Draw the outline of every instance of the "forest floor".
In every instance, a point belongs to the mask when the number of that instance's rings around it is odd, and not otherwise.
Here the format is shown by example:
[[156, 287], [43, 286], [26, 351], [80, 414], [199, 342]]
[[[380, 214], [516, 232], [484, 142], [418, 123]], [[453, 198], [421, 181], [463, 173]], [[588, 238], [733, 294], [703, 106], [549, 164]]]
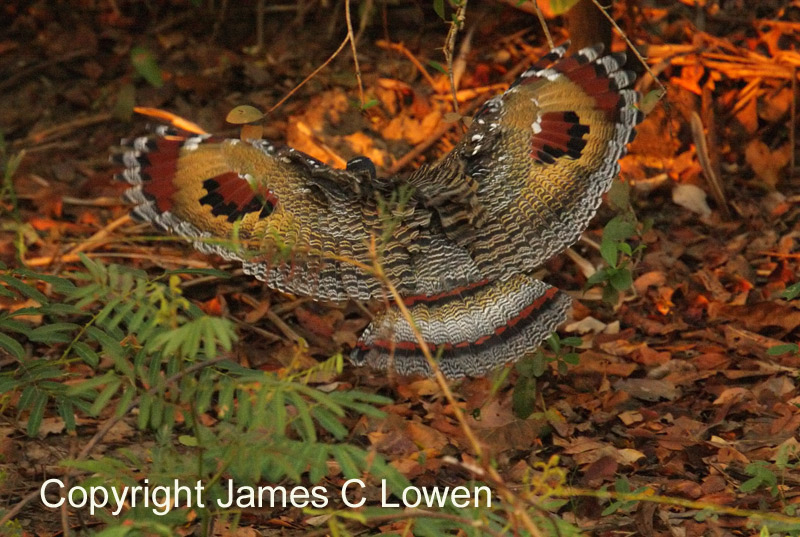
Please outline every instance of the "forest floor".
[[[545, 266], [544, 279], [570, 293], [576, 301], [569, 322], [559, 329], [560, 340], [578, 344], [539, 355], [547, 364], [538, 370], [511, 367], [497, 375], [453, 383], [454, 397], [505, 483], [518, 488], [555, 455], [566, 483], [576, 490], [652, 491], [675, 502], [618, 502], [576, 493], [559, 512], [565, 520], [595, 535], [752, 535], [793, 522], [800, 529], [800, 350], [800, 217], [796, 112], [800, 7], [762, 2], [759, 13], [710, 11], [685, 2], [627, 10], [617, 18], [667, 89], [667, 97], [652, 106], [622, 164], [621, 182], [580, 242]], [[107, 155], [120, 138], [142, 134], [151, 119], [131, 114], [134, 105], [168, 110], [218, 134], [238, 136], [238, 128], [223, 121], [232, 108], [246, 103], [267, 111], [331, 55], [345, 34], [344, 14], [312, 1], [308, 12], [268, 11], [263, 51], [253, 50], [253, 5], [230, 5], [226, 13], [170, 2], [109, 2], [105, 5], [9, 2], [0, 7], [0, 123], [4, 168], [22, 154], [19, 167], [6, 177], [0, 201], [0, 262], [52, 275], [82, 268], [79, 256], [141, 268], [152, 274], [183, 267], [221, 269], [233, 279], [184, 276], [184, 295], [205, 312], [234, 318], [241, 329], [230, 358], [248, 367], [275, 372], [348, 352], [369, 320], [359, 306], [319, 304], [271, 291], [224, 260], [197, 253], [184, 241], [160, 238], [152, 229], [129, 219]], [[430, 63], [445, 64], [441, 52], [448, 26], [434, 14], [429, 2], [397, 2], [366, 21], [357, 49], [367, 105], [363, 111], [349, 46], [264, 120], [264, 138], [285, 143], [339, 168], [352, 156], [369, 155], [380, 171], [406, 172], [447, 152], [460, 137], [447, 77]], [[463, 466], [475, 461], [473, 447], [436, 381], [380, 374], [346, 364], [341, 374], [318, 374], [311, 383], [329, 390], [356, 388], [392, 398], [383, 420], [344, 419], [351, 441], [375, 449], [417, 486], [462, 484], [470, 476]], [[459, 111], [472, 111], [547, 50], [536, 18], [499, 2], [473, 2], [467, 10], [468, 47], [455, 47], [464, 59], [459, 84]], [[67, 434], [62, 417], [49, 408], [36, 437], [26, 436], [27, 411], [17, 411], [20, 393], [0, 395], [0, 509], [12, 509], [92, 436], [108, 416], [82, 417], [76, 434]], [[600, 249], [605, 223], [631, 207], [636, 225], [626, 240], [635, 253], [615, 268], [630, 272], [631, 284], [615, 293], [586, 281], [605, 263]], [[305, 535], [316, 520], [300, 509], [246, 510], [239, 522], [265, 534]], [[56, 535], [63, 529], [62, 513], [42, 507], [37, 497], [15, 515], [24, 535]], [[102, 440], [101, 452], [150, 441], [131, 415]], [[0, 294], [0, 313], [31, 306], [32, 297]], [[519, 378], [526, 376], [533, 413], [520, 419]], [[0, 372], [14, 374], [20, 361], [0, 347]], [[62, 351], [20, 339], [35, 356], [57, 356]], [[68, 527], [92, 526], [89, 518], [70, 515]], [[558, 20], [550, 22], [556, 43], [567, 37]], [[647, 75], [637, 86], [646, 96], [657, 87]], [[33, 328], [48, 321], [31, 315], [24, 320]], [[403, 526], [386, 522], [379, 530], [401, 532]], [[295, 336], [309, 344], [300, 354]]]

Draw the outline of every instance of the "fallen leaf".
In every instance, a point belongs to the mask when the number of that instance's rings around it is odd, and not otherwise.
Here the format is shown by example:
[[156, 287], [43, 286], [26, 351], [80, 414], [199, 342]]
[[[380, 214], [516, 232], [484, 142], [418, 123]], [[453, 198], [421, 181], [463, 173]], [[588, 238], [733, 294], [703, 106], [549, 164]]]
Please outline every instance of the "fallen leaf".
[[641, 379], [630, 378], [632, 379], [622, 379], [613, 384], [614, 389], [627, 392], [633, 397], [643, 400], [654, 402], [663, 399], [671, 401], [677, 399], [681, 394], [681, 390], [672, 383], [664, 380], [643, 378]]
[[787, 143], [776, 150], [772, 150], [763, 142], [757, 138], [750, 141], [745, 149], [745, 158], [747, 162], [752, 168], [756, 175], [768, 185], [772, 187], [776, 186], [780, 179], [780, 175], [782, 171], [788, 164], [791, 158], [792, 150], [791, 146]]
[[707, 217], [711, 215], [711, 210], [706, 201], [706, 193], [698, 186], [691, 184], [684, 184], [682, 183], [675, 186], [672, 192], [672, 198], [673, 202], [703, 217]]

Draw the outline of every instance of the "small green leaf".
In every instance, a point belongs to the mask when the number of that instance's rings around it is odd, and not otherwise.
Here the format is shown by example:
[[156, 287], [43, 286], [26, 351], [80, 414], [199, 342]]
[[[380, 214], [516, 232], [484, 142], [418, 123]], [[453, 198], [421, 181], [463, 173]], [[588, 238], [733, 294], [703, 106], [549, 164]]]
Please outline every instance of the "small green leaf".
[[610, 277], [609, 282], [617, 291], [624, 291], [631, 288], [633, 282], [632, 277], [630, 270], [626, 269], [620, 269], [613, 272]]
[[112, 357], [115, 361], [123, 359], [125, 354], [124, 350], [119, 341], [118, 341], [105, 332], [93, 326], [89, 326], [86, 330], [86, 334], [102, 345], [104, 351]]
[[265, 114], [260, 110], [250, 105], [241, 105], [232, 109], [228, 114], [226, 118], [226, 122], [237, 125], [253, 123], [259, 121], [264, 118]]
[[197, 447], [199, 444], [198, 440], [196, 437], [188, 435], [179, 435], [178, 440], [182, 445], [190, 447]]
[[25, 357], [25, 351], [21, 344], [9, 336], [5, 334], [0, 333], [0, 348], [3, 348], [18, 360], [23, 360]]
[[164, 272], [163, 276], [168, 277], [174, 275], [195, 275], [211, 277], [215, 277], [221, 279], [229, 279], [233, 276], [230, 273], [216, 269], [192, 268], [184, 268]]
[[444, 74], [447, 74], [447, 69], [438, 62], [429, 59], [428, 63], [431, 67]]
[[121, 384], [120, 379], [114, 376], [95, 400], [91, 407], [90, 413], [95, 416], [99, 414], [118, 390]]
[[625, 211], [630, 205], [630, 184], [618, 178], [613, 181], [610, 189], [607, 195], [610, 204], [612, 208], [618, 211]]
[[51, 323], [53, 324], [43, 325], [38, 327], [28, 333], [28, 339], [32, 341], [50, 344], [57, 343], [69, 343], [72, 339], [70, 332], [79, 330], [80, 326], [73, 323]]
[[556, 16], [561, 15], [565, 13], [575, 5], [577, 4], [579, 0], [549, 0], [550, 8], [551, 12]]
[[69, 400], [61, 400], [58, 404], [57, 411], [64, 421], [65, 427], [67, 431], [72, 432], [76, 430], [76, 424], [74, 411], [72, 402]]
[[602, 299], [605, 303], [613, 305], [618, 303], [619, 299], [619, 293], [612, 285], [608, 285], [603, 288]]
[[96, 533], [97, 537], [125, 537], [132, 532], [136, 532], [138, 535], [138, 530], [134, 526], [126, 525], [119, 525], [121, 526], [110, 527], [103, 530], [99, 533]]
[[536, 387], [536, 379], [526, 376], [520, 376], [517, 382], [512, 395], [512, 408], [515, 416], [521, 419], [526, 419], [535, 411]]
[[797, 344], [785, 344], [775, 345], [767, 349], [767, 354], [772, 356], [776, 356], [791, 353], [797, 353], [800, 349]]
[[29, 437], [35, 436], [38, 432], [42, 422], [47, 401], [47, 393], [37, 391], [34, 395], [31, 410], [29, 415], [27, 429], [26, 431]]
[[433, 0], [433, 8], [435, 12], [442, 20], [447, 20], [445, 19], [444, 4], [444, 0]]
[[651, 91], [646, 94], [641, 100], [638, 107], [645, 115], [647, 115], [654, 110], [658, 103], [666, 94], [665, 90], [659, 88]]
[[601, 269], [596, 272], [588, 278], [586, 283], [587, 287], [592, 287], [590, 286], [596, 285], [607, 280], [608, 278], [608, 269]]
[[608, 240], [604, 237], [601, 243], [600, 248], [601, 255], [606, 262], [610, 267], [616, 267], [618, 262], [618, 253], [617, 242], [611, 241], [613, 240]]
[[133, 47], [130, 54], [131, 61], [135, 69], [148, 83], [157, 88], [163, 87], [164, 83], [162, 74], [153, 54], [147, 49], [143, 47]]
[[378, 100], [373, 98], [365, 102], [361, 107], [362, 110], [366, 110], [375, 106], [379, 104]]
[[621, 503], [617, 501], [613, 502], [602, 511], [601, 516], [606, 516], [610, 515], [614, 513], [621, 507]]
[[33, 287], [10, 275], [4, 274], [0, 276], [0, 281], [4, 282], [24, 295], [42, 304], [46, 304], [48, 301], [46, 296]]
[[781, 297], [790, 300], [792, 300], [800, 296], [800, 281], [788, 287], [781, 293]]
[[116, 100], [112, 110], [112, 116], [120, 120], [127, 122], [132, 119], [136, 102], [136, 90], [134, 85], [130, 83], [122, 85], [118, 91]]
[[620, 214], [609, 221], [604, 228], [603, 235], [603, 239], [615, 242], [623, 241], [631, 237], [635, 232], [635, 225]]
[[549, 360], [547, 358], [544, 353], [538, 352], [535, 356], [533, 362], [533, 376], [537, 378], [542, 376], [547, 370]]

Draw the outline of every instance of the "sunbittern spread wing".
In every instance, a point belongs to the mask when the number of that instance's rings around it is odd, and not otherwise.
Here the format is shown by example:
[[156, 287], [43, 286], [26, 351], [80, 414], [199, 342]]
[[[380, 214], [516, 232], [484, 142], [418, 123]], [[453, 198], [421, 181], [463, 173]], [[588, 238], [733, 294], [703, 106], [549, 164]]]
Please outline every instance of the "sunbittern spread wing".
[[[419, 168], [407, 177], [379, 178], [367, 158], [353, 159], [344, 170], [333, 169], [300, 151], [261, 140], [247, 141], [181, 133], [161, 126], [154, 135], [125, 141], [112, 159], [126, 167], [118, 177], [134, 185], [126, 193], [135, 217], [192, 241], [198, 250], [241, 261], [246, 272], [280, 290], [320, 300], [367, 300], [386, 296], [379, 279], [361, 266], [371, 266], [370, 241], [376, 239], [385, 275], [395, 284], [419, 331], [447, 377], [478, 375], [535, 349], [565, 318], [571, 300], [563, 293], [529, 275], [546, 261], [579, 239], [619, 170], [618, 162], [642, 118], [631, 72], [622, 70], [625, 54], [602, 55], [602, 46], [589, 47], [565, 58], [566, 46], [557, 47], [524, 73], [506, 92], [484, 103], [461, 142], [439, 162]], [[355, 363], [393, 369], [402, 374], [432, 374], [411, 326], [394, 305], [377, 316], [361, 336], [351, 358]]]

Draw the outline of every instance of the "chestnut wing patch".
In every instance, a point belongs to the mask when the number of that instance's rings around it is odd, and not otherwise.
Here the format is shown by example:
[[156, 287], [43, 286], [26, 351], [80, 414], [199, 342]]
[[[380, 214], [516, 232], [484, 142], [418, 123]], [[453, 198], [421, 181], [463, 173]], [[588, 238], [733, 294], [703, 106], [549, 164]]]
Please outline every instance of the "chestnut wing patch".
[[202, 185], [208, 193], [199, 200], [201, 204], [210, 206], [212, 214], [216, 216], [226, 216], [228, 221], [233, 222], [250, 213], [259, 212], [261, 217], [267, 217], [272, 213], [277, 202], [277, 198], [272, 192], [265, 188], [260, 192], [256, 192], [248, 181], [235, 172], [228, 172], [205, 180]]
[[572, 111], [545, 113], [538, 117], [532, 128], [533, 134], [531, 141], [531, 157], [540, 164], [553, 164], [557, 158], [565, 156], [574, 159], [580, 158], [581, 154], [587, 143], [585, 136], [589, 133], [589, 126], [581, 124], [578, 114]]

